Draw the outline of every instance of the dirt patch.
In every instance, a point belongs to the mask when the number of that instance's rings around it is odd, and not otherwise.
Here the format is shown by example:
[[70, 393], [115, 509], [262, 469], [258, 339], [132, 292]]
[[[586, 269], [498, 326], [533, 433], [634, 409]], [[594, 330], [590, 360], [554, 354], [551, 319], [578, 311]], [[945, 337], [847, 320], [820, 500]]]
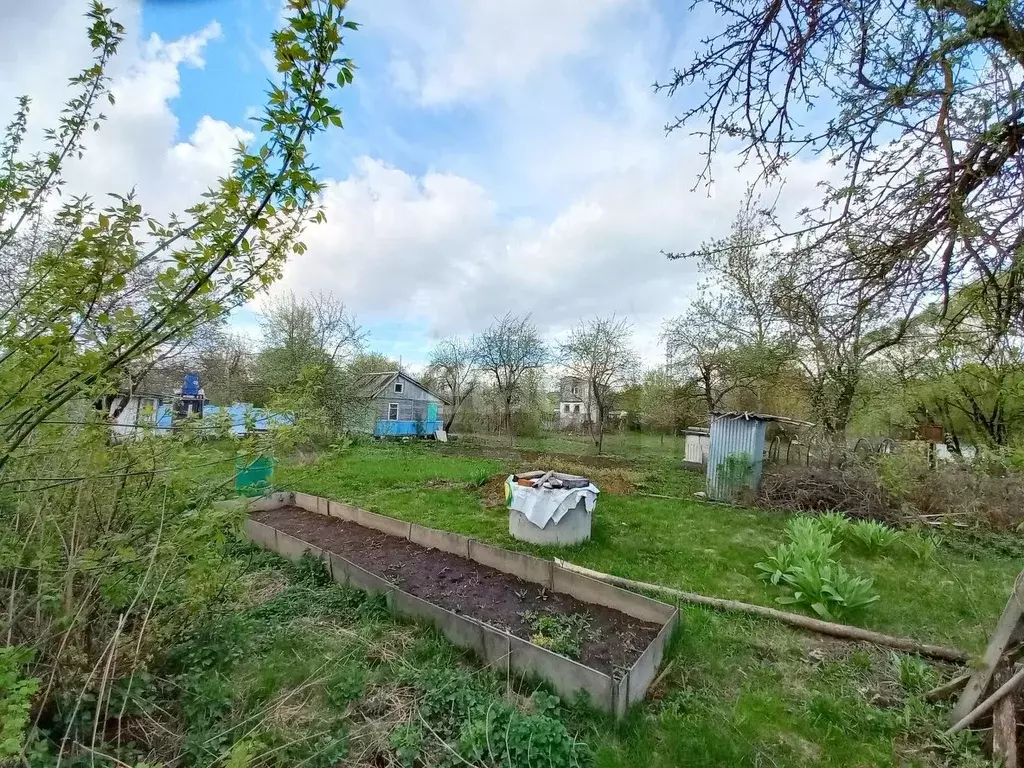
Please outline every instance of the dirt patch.
[[537, 585], [455, 555], [431, 549], [345, 521], [309, 513], [294, 507], [284, 507], [253, 514], [253, 518], [309, 543], [340, 555], [418, 597], [457, 613], [483, 621], [525, 639], [532, 635], [524, 615], [528, 611], [551, 614], [583, 614], [589, 618], [589, 629], [580, 644], [580, 662], [610, 674], [617, 668], [628, 668], [655, 637], [660, 627], [607, 608], [580, 602], [567, 595], [547, 591]]

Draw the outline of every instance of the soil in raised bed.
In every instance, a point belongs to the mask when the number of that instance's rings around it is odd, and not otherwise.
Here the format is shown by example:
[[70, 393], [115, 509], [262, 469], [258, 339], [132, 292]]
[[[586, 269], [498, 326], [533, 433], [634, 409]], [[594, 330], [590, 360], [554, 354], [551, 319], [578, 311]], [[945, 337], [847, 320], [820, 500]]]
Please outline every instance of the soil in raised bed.
[[252, 519], [276, 528], [307, 543], [342, 556], [370, 572], [389, 581], [408, 593], [452, 611], [501, 628], [521, 638], [530, 639], [531, 629], [521, 614], [526, 611], [554, 614], [582, 614], [589, 617], [590, 627], [580, 645], [580, 662], [609, 674], [631, 666], [660, 630], [659, 625], [639, 620], [612, 609], [579, 601], [567, 595], [550, 591], [536, 584], [444, 551], [422, 547], [407, 540], [363, 527], [357, 524], [308, 512], [295, 507], [286, 507], [252, 513]]

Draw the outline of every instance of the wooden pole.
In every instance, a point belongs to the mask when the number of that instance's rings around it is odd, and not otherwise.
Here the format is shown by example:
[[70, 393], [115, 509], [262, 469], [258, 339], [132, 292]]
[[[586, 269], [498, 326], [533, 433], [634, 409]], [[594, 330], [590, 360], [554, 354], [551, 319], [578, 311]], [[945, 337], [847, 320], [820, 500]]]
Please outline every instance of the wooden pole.
[[951, 712], [949, 721], [954, 724], [961, 720], [974, 709], [988, 687], [994, 672], [1006, 648], [1020, 625], [1024, 609], [1024, 570], [1018, 576], [1003, 612], [991, 636], [980, 666], [971, 678]]
[[[1018, 768], [1017, 747], [1016, 695], [1011, 693], [998, 702], [994, 707], [992, 732], [993, 738], [993, 763], [1004, 768]], [[994, 683], [1000, 687], [1008, 681], [1011, 677], [1009, 669], [1003, 665], [999, 670], [994, 678]]]
[[973, 710], [944, 732], [944, 736], [950, 736], [969, 726], [989, 711], [1006, 696], [1014, 691], [1024, 680], [1024, 667], [1021, 667], [1009, 680], [999, 687], [996, 691]]
[[651, 591], [671, 596], [678, 601], [705, 606], [721, 611], [746, 613], [782, 622], [789, 625], [821, 634], [878, 645], [947, 661], [962, 663], [967, 662], [968, 654], [953, 647], [922, 643], [911, 638], [896, 637], [853, 626], [824, 621], [763, 606], [732, 600], [712, 597], [659, 585], [636, 581], [596, 571], [561, 560], [556, 558], [555, 563], [564, 569], [635, 591]]

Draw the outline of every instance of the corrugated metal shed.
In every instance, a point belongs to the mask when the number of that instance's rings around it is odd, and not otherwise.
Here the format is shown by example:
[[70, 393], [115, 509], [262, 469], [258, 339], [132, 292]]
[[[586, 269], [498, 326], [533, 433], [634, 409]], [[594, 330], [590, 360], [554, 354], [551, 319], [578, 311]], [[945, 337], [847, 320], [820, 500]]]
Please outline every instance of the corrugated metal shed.
[[710, 499], [722, 501], [734, 501], [745, 488], [756, 490], [762, 474], [767, 419], [751, 414], [714, 414], [710, 429], [710, 444], [707, 465], [707, 495]]

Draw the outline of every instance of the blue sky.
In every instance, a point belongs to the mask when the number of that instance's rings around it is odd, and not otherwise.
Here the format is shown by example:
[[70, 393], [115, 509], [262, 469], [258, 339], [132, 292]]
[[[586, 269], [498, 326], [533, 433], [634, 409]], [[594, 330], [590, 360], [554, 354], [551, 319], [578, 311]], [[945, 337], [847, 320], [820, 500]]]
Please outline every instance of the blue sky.
[[[354, 85], [337, 93], [346, 126], [313, 147], [325, 186], [323, 204], [328, 222], [306, 231], [307, 253], [290, 261], [275, 291], [329, 292], [346, 302], [370, 333], [370, 346], [417, 367], [440, 336], [480, 332], [496, 315], [530, 313], [542, 331], [554, 340], [581, 317], [615, 313], [634, 322], [637, 345], [652, 365], [661, 358], [658, 334], [663, 321], [684, 311], [699, 279], [691, 263], [667, 262], [660, 250], [686, 250], [728, 230], [752, 174], [726, 155], [718, 162], [714, 187], [693, 189], [702, 162], [699, 143], [683, 135], [664, 136], [663, 125], [684, 103], [652, 92], [649, 85], [689, 59], [706, 23], [671, 0], [352, 0], [347, 15], [363, 26], [347, 35], [345, 52], [358, 66]], [[150, 211], [180, 210], [223, 171], [266, 86], [269, 35], [279, 20], [279, 0], [127, 0], [116, 12], [129, 31], [112, 73], [118, 99], [70, 186], [94, 193], [135, 187]], [[84, 57], [80, 0], [15, 5], [0, 32], [0, 102], [22, 92], [38, 94], [42, 113], [60, 108], [53, 84], [77, 69]], [[820, 167], [798, 164], [791, 169], [785, 202], [794, 209], [813, 201]], [[239, 330], [254, 331], [257, 305], [234, 318]], [[51, 54], [43, 61], [29, 54], [43, 44]]]

